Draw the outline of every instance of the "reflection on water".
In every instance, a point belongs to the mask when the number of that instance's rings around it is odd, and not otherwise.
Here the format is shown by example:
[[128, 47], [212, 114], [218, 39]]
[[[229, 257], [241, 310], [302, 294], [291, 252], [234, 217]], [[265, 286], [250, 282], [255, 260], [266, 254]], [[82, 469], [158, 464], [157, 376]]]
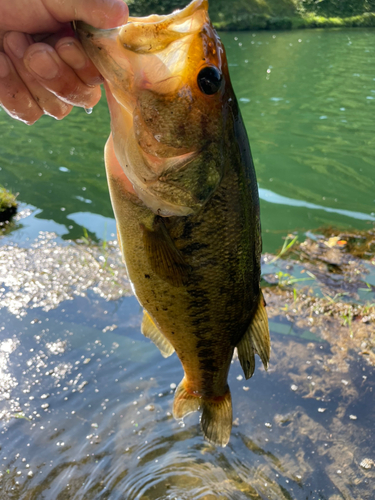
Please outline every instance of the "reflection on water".
[[371, 221], [375, 221], [375, 216], [359, 212], [355, 212], [348, 210], [344, 210], [335, 208], [325, 207], [321, 205], [318, 205], [301, 200], [297, 200], [289, 198], [284, 196], [278, 195], [269, 190], [260, 188], [259, 191], [259, 195], [261, 199], [270, 203], [274, 203], [278, 205], [284, 205], [298, 207], [305, 207], [314, 210], [321, 210], [325, 211], [329, 213], [334, 213], [348, 217], [360, 220]]

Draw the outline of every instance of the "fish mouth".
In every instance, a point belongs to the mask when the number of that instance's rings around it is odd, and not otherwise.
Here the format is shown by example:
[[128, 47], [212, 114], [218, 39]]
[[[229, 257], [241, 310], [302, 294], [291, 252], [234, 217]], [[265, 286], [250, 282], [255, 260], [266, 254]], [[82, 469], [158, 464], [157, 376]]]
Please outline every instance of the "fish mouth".
[[129, 17], [127, 24], [121, 27], [105, 30], [97, 29], [82, 22], [77, 22], [77, 33], [84, 48], [102, 75], [110, 84], [111, 90], [114, 94], [123, 96], [124, 90], [135, 95], [138, 90], [150, 89], [161, 94], [166, 94], [172, 92], [181, 84], [186, 68], [186, 53], [193, 38], [202, 31], [205, 25], [210, 25], [207, 0], [193, 0], [187, 7], [167, 15], [152, 15], [145, 17]]

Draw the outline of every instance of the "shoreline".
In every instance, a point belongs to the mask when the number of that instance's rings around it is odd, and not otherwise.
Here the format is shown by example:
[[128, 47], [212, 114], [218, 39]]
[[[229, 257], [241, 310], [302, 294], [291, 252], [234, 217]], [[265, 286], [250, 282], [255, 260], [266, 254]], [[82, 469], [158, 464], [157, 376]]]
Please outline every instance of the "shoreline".
[[253, 31], [290, 30], [324, 28], [371, 28], [375, 27], [375, 13], [365, 13], [360, 15], [348, 17], [325, 17], [310, 13], [297, 17], [274, 17], [263, 14], [250, 16], [245, 14], [242, 19], [238, 19], [221, 21], [213, 21], [214, 27], [219, 31]]

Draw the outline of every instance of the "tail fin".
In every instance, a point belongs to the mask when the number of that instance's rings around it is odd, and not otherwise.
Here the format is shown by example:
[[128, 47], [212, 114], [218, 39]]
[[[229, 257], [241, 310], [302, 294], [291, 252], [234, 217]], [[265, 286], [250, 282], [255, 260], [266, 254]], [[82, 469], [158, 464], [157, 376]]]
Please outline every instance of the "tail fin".
[[203, 409], [201, 421], [202, 430], [206, 439], [214, 444], [225, 447], [229, 442], [232, 426], [232, 405], [229, 387], [227, 391], [221, 398], [211, 399], [202, 399], [202, 409]]
[[229, 388], [224, 395], [218, 398], [214, 398], [210, 399], [197, 396], [187, 391], [185, 387], [185, 377], [179, 385], [176, 390], [174, 399], [173, 414], [176, 419], [182, 418], [188, 414], [202, 408], [201, 427], [205, 438], [214, 444], [225, 447], [229, 441], [232, 425], [232, 409], [231, 396]]

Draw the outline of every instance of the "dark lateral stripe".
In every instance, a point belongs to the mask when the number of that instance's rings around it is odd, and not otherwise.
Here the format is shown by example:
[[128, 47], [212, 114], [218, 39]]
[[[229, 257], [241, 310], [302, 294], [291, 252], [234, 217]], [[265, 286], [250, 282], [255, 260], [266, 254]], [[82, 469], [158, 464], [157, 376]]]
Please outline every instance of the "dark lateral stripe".
[[209, 245], [207, 244], [196, 242], [197, 243], [192, 243], [184, 247], [180, 248], [180, 251], [185, 255], [190, 255], [194, 252], [197, 252], [201, 250], [205, 249], [209, 247]]
[[208, 360], [212, 360], [214, 357], [214, 353], [213, 349], [209, 348], [204, 348], [206, 349], [202, 349], [198, 350], [198, 357], [201, 358], [199, 359], [204, 358]]
[[214, 359], [210, 358], [212, 359], [203, 356], [201, 357], [199, 353], [198, 356], [201, 370], [210, 374], [216, 374], [218, 370], [218, 366]]
[[211, 320], [210, 316], [208, 315], [201, 317], [193, 317], [195, 318], [191, 320], [191, 324], [194, 326], [199, 326], [203, 324], [204, 323], [209, 323]]
[[[193, 309], [193, 313], [196, 309], [200, 310], [204, 308], [210, 304], [210, 300], [207, 298], [203, 298], [199, 300], [193, 300], [189, 301], [189, 305], [187, 306], [187, 310], [189, 310]], [[194, 314], [192, 317], [193, 317], [196, 315]]]
[[188, 290], [189, 295], [195, 298], [206, 298], [208, 294], [209, 293], [205, 290], [201, 288], [190, 287]]
[[183, 228], [183, 232], [181, 236], [177, 239], [187, 240], [191, 240], [192, 238], [192, 233], [194, 229], [198, 228], [201, 224], [201, 222], [192, 222], [187, 218]]
[[206, 341], [207, 337], [211, 334], [212, 334], [212, 329], [209, 327], [204, 327], [200, 326], [197, 330], [193, 330], [192, 333], [192, 334], [200, 340]]

